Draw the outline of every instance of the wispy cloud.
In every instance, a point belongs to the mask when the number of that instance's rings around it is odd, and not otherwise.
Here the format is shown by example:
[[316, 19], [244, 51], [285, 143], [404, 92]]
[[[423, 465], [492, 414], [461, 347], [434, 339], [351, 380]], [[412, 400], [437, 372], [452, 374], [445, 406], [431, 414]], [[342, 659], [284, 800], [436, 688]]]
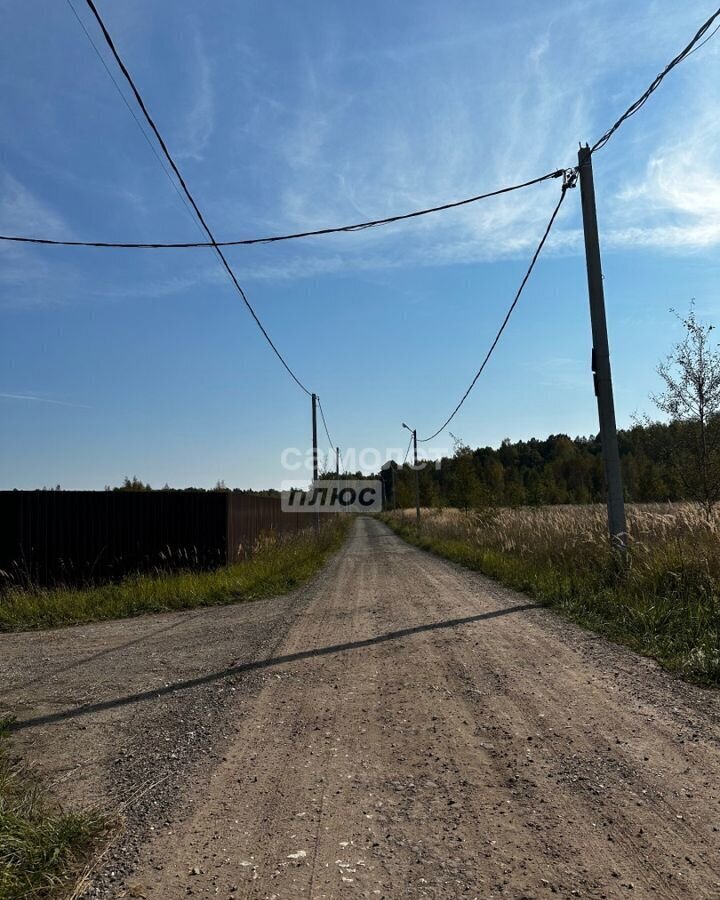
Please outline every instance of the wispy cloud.
[[[360, 63], [382, 63], [383, 78], [369, 77], [359, 96], [337, 88], [348, 60], [346, 44], [316, 57], [298, 86], [293, 115], [275, 135], [288, 162], [288, 177], [276, 186], [278, 228], [320, 227], [432, 205], [528, 178], [575, 161], [579, 139], [594, 140], [642, 89], [686, 34], [688, 20], [699, 8], [664, 11], [660, 19], [652, 5], [639, 11], [577, 2], [556, 20], [513, 25], [511, 44], [485, 39], [480, 66], [470, 58], [471, 45], [455, 38], [414, 41], [409, 33], [397, 57], [388, 46], [379, 48], [377, 60], [364, 50]], [[603, 152], [603, 244], [608, 251], [638, 247], [696, 251], [720, 244], [719, 119], [707, 111], [717, 109], [720, 55], [708, 44], [702, 66], [672, 74], [672, 87], [664, 86], [638, 118]], [[367, 268], [468, 263], [523, 256], [536, 245], [553, 205], [553, 186], [532, 189], [398, 226], [354, 234], [343, 243], [318, 241], [277, 252], [278, 264], [246, 265], [248, 277], [280, 279]], [[569, 197], [546, 250], [550, 254], [578, 253], [582, 248], [576, 192]], [[581, 42], [575, 38], [581, 15], [589, 22]], [[424, 66], [407, 66], [410, 57], [427, 59]], [[606, 192], [611, 177], [622, 188]]]
[[[405, 28], [359, 47], [340, 16], [325, 38], [314, 32], [312, 46], [298, 42], [297, 58], [285, 61], [283, 85], [277, 86], [277, 61], [248, 46], [234, 49], [232, 57], [208, 53], [210, 36], [196, 29], [187, 39], [187, 88], [181, 91], [171, 143], [180, 159], [219, 163], [214, 198], [210, 174], [202, 203], [217, 233], [225, 237], [336, 225], [429, 206], [523, 180], [575, 161], [578, 140], [595, 138], [646, 84], [683, 38], [702, 4], [693, 0], [679, 9], [649, 3], [632, 10], [618, 0], [572, 0], [557, 14], [535, 12], [482, 24], [468, 11], [468, 28], [460, 27], [456, 17], [419, 17]], [[604, 152], [598, 170], [604, 249], [653, 248], [688, 253], [720, 246], [720, 120], [713, 113], [720, 100], [720, 38], [683, 66]], [[555, 182], [392, 227], [266, 248], [239, 248], [230, 255], [240, 280], [283, 280], [388, 268], [450, 265], [527, 257], [540, 238], [561, 186]], [[130, 270], [138, 276], [112, 282], [116, 269], [97, 287], [96, 296], [112, 299], [173, 296], [221, 280], [207, 271], [199, 255], [190, 266]], [[16, 180], [0, 175], [0, 224], [12, 223], [14, 230], [68, 236], [67, 224]], [[5, 253], [0, 281], [10, 285], [57, 287], [58, 263]], [[568, 198], [545, 251], [549, 254], [574, 254], [582, 251], [577, 190]], [[138, 182], [127, 187], [126, 205], [139, 211], [147, 195]], [[236, 104], [234, 89], [245, 98]], [[213, 77], [222, 65], [223, 79]]]
[[36, 402], [61, 406], [85, 409], [90, 409], [91, 407], [85, 405], [63, 401], [40, 395], [27, 393], [20, 394], [16, 393], [0, 392], [0, 399], [12, 400], [19, 401]]
[[[584, 117], [571, 60], [557, 67], [558, 46], [563, 40], [547, 30], [529, 41], [520, 71], [492, 83], [492, 90], [477, 93], [470, 78], [460, 82], [430, 58], [428, 67], [408, 73], [407, 65], [369, 82], [360, 96], [343, 89], [340, 68], [347, 63], [342, 51], [317, 55], [296, 87], [296, 104], [276, 126], [275, 139], [288, 168], [276, 187], [276, 229], [309, 228], [373, 218], [446, 202], [536, 175], [572, 160]], [[277, 279], [374, 268], [474, 262], [517, 256], [538, 241], [560, 186], [555, 181], [550, 189], [540, 188], [392, 227], [275, 250], [276, 261], [257, 263], [251, 251], [241, 263], [248, 278]], [[470, 44], [448, 41], [444, 51], [450, 55], [459, 47], [478, 65]], [[502, 69], [500, 48], [492, 49], [489, 65]], [[575, 236], [554, 242], [556, 250], [574, 245]], [[385, 65], [395, 60], [384, 48]], [[406, 41], [401, 55], [404, 59], [412, 42]]]
[[53, 238], [62, 238], [70, 235], [70, 230], [64, 218], [49, 205], [38, 197], [16, 178], [6, 170], [0, 172], [0, 227], [6, 233], [32, 235], [36, 234]]
[[0, 243], [0, 309], [13, 309], [46, 306], [56, 306], [63, 302], [59, 296], [64, 293], [70, 294], [72, 277], [66, 266], [50, 260], [35, 249], [12, 244], [8, 245]]
[[200, 35], [196, 31], [193, 44], [193, 58], [191, 67], [192, 98], [176, 139], [178, 148], [176, 152], [177, 158], [202, 161], [214, 129], [215, 117], [215, 94], [212, 81], [212, 67]]
[[668, 129], [650, 149], [650, 157], [644, 170], [631, 179], [627, 179], [615, 196], [609, 240], [614, 247], [649, 247], [678, 252], [697, 251], [720, 245], [720, 124], [714, 111], [720, 98], [720, 89], [707, 85], [701, 96], [673, 117], [672, 130]]

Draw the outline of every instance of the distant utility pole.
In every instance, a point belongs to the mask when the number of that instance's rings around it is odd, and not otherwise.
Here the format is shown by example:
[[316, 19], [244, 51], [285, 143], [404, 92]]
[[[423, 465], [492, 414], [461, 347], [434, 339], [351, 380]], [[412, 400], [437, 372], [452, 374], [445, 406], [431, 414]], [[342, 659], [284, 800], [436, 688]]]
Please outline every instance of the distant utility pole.
[[391, 459], [391, 479], [392, 487], [393, 507], [396, 511], [397, 507], [396, 477], [396, 467]]
[[339, 480], [340, 469], [339, 456], [339, 447], [335, 447], [336, 463], [336, 480]]
[[402, 423], [404, 428], [411, 432], [412, 436], [414, 451], [415, 492], [416, 508], [416, 520], [418, 532], [420, 528], [420, 511], [419, 488], [419, 474], [418, 467], [417, 444], [417, 434], [416, 429], [411, 429], [404, 423]]
[[601, 445], [607, 485], [608, 527], [613, 546], [621, 550], [626, 550], [626, 525], [623, 488], [614, 406], [604, 293], [594, 186], [591, 149], [587, 145], [580, 148], [578, 157], [580, 186], [593, 345], [592, 356], [592, 366], [598, 409]]
[[[317, 395], [313, 392], [311, 396], [312, 402], [312, 432], [313, 454], [313, 489], [315, 489], [318, 479], [318, 455], [317, 432]], [[316, 510], [314, 524], [316, 535], [319, 535], [319, 511]]]

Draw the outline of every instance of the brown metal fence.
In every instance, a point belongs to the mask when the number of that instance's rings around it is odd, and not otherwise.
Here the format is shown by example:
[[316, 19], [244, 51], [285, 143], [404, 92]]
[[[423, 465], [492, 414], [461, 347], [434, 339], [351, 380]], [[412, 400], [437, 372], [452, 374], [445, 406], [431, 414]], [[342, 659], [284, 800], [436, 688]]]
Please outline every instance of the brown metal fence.
[[209, 568], [249, 556], [263, 533], [287, 534], [312, 525], [311, 515], [281, 513], [279, 498], [226, 492], [160, 491], [138, 492], [0, 491], [0, 568], [10, 579], [45, 585], [110, 580], [132, 572], [184, 568]]
[[227, 562], [233, 562], [244, 558], [251, 554], [257, 542], [263, 534], [273, 533], [279, 535], [293, 533], [313, 526], [313, 515], [306, 513], [291, 513], [281, 512], [280, 498], [252, 495], [230, 494], [227, 510]]

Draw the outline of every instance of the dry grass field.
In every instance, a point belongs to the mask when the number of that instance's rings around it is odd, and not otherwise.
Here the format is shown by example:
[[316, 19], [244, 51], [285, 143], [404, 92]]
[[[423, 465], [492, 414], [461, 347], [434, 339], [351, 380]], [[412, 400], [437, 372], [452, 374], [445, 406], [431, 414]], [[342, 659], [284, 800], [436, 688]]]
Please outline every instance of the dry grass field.
[[416, 534], [414, 509], [389, 514], [385, 518], [402, 536], [419, 546], [487, 574], [534, 597], [539, 602], [559, 608], [572, 619], [653, 657], [692, 680], [720, 683], [720, 517], [708, 523], [699, 508], [689, 504], [641, 504], [627, 506], [629, 552], [623, 564], [608, 546], [605, 506], [561, 506], [473, 511], [445, 510], [424, 510], [420, 535]]

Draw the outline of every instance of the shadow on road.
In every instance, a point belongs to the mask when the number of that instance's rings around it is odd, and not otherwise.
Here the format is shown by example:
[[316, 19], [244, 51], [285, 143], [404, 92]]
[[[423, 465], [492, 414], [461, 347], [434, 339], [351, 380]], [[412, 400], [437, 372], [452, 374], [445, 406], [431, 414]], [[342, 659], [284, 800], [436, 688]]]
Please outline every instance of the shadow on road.
[[169, 684], [162, 687], [69, 709], [14, 722], [11, 730], [18, 731], [37, 726], [55, 723], [111, 709], [119, 708], [142, 701], [155, 699], [174, 693], [242, 674], [328, 655], [356, 650], [436, 630], [453, 628], [538, 608], [533, 602], [474, 615], [411, 627], [356, 641], [332, 645], [271, 658], [243, 663], [195, 678]]
[[[145, 634], [124, 643], [111, 646], [53, 670], [54, 674], [64, 673], [91, 663], [102, 657], [123, 651], [128, 648], [153, 639], [158, 635], [175, 629], [186, 624], [190, 620], [202, 615], [204, 610], [192, 613], [186, 613], [183, 619], [163, 627], [151, 629]], [[46, 680], [46, 675], [42, 674], [21, 683], [14, 685], [12, 689], [7, 692], [7, 696], [20, 692], [35, 684]]]

